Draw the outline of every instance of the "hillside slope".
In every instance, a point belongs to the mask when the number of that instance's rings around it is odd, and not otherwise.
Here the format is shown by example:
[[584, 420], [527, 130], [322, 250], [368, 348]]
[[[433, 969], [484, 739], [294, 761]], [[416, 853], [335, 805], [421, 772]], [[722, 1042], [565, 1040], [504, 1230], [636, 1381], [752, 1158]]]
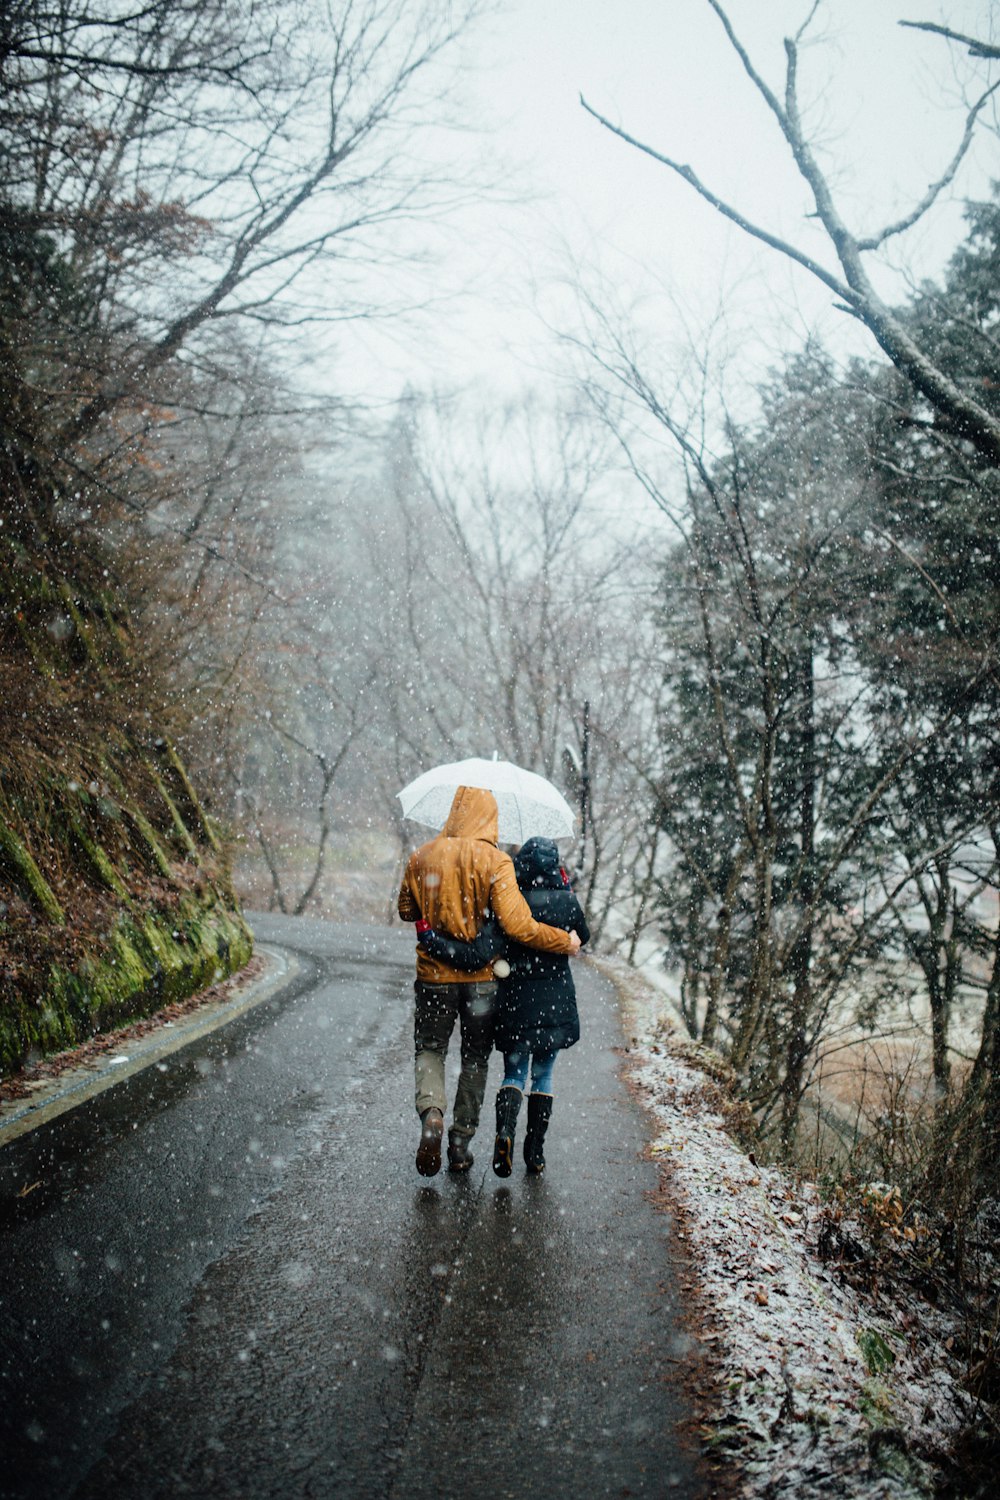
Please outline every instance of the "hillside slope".
[[52, 560], [0, 533], [0, 1069], [8, 1073], [32, 1056], [73, 1045], [107, 1026], [137, 1017], [194, 992], [244, 965], [253, 942], [235, 901], [224, 844], [195, 793], [131, 637], [127, 607], [98, 571], [87, 581], [67, 577]]

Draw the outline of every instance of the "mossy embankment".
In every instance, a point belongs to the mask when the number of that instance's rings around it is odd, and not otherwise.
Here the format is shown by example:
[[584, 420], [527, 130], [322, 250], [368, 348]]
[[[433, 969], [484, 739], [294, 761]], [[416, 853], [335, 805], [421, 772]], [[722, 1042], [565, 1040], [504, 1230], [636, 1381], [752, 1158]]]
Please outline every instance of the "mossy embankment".
[[101, 1030], [147, 1014], [215, 982], [248, 961], [253, 944], [233, 894], [226, 848], [220, 830], [204, 810], [171, 735], [171, 716], [132, 640], [127, 605], [101, 575], [69, 579], [52, 563], [0, 534], [0, 1071], [9, 1072], [34, 1055], [71, 1046]]

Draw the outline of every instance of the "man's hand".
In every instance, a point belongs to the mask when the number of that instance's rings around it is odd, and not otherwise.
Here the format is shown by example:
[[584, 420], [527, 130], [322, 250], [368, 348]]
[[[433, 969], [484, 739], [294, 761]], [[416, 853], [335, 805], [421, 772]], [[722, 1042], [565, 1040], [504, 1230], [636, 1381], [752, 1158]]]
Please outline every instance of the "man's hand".
[[575, 956], [579, 954], [582, 946], [579, 935], [575, 931], [569, 932], [570, 944], [570, 956]]

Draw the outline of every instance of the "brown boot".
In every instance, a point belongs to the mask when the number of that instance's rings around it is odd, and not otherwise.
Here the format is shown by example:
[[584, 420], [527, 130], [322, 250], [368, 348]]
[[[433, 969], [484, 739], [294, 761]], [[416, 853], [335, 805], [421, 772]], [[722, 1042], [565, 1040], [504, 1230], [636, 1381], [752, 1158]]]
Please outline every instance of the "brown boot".
[[444, 1125], [443, 1113], [432, 1106], [421, 1114], [422, 1130], [416, 1157], [416, 1167], [419, 1174], [426, 1177], [434, 1176], [439, 1172], [441, 1165], [441, 1147]]
[[461, 1173], [470, 1170], [474, 1163], [474, 1158], [470, 1148], [470, 1137], [453, 1129], [449, 1130], [447, 1154], [448, 1160], [448, 1170], [453, 1173]]

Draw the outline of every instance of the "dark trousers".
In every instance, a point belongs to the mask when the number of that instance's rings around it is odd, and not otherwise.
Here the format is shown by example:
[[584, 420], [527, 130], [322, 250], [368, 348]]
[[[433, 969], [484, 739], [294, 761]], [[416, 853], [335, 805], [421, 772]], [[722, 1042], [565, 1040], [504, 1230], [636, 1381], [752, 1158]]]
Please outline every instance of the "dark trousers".
[[435, 985], [417, 980], [415, 984], [415, 1099], [417, 1112], [422, 1115], [429, 1107], [446, 1111], [445, 1078], [445, 1061], [456, 1018], [460, 1025], [461, 1047], [461, 1068], [456, 1095], [452, 1127], [456, 1133], [469, 1137], [475, 1134], [484, 1097], [490, 1055], [492, 1050], [497, 987], [495, 983], [470, 982]]

